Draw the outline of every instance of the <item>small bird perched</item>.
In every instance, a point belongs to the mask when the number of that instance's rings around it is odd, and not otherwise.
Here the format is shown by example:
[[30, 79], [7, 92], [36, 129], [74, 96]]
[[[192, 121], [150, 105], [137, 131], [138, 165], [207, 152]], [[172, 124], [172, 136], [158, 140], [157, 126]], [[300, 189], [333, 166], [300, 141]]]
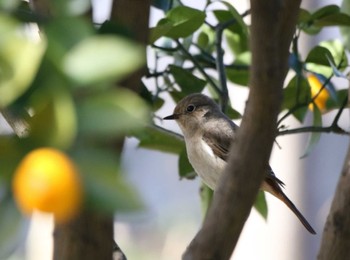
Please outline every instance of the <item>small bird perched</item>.
[[[215, 190], [219, 177], [223, 172], [226, 165], [230, 148], [235, 136], [238, 126], [223, 113], [221, 111], [218, 105], [210, 98], [202, 94], [191, 94], [180, 101], [175, 108], [173, 114], [164, 118], [166, 120], [175, 120], [181, 129], [184, 136], [188, 158], [195, 171], [201, 178], [206, 185]], [[284, 183], [277, 178], [269, 165], [266, 170], [266, 176], [260, 188], [272, 194], [286, 204], [294, 213], [309, 232], [313, 234], [317, 234], [293, 203], [289, 199], [282, 190]]]

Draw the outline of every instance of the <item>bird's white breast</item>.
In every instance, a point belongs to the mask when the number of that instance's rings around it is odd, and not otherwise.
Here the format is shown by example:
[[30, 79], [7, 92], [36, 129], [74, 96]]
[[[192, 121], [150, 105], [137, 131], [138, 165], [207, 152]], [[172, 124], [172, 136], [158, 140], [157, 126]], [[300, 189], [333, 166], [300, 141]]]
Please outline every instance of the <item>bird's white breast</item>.
[[216, 156], [210, 146], [201, 138], [190, 138], [186, 140], [186, 147], [188, 155], [189, 160], [191, 164], [196, 172], [202, 179], [204, 183], [214, 190], [218, 181], [219, 177], [223, 171], [226, 164], [226, 162], [220, 158]]

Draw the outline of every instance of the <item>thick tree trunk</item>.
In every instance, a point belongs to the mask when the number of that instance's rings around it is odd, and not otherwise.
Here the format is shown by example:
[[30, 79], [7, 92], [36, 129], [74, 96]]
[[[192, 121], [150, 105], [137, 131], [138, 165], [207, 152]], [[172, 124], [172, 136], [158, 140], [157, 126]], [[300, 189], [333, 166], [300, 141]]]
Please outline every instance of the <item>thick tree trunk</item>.
[[61, 225], [55, 225], [54, 236], [54, 255], [53, 259], [58, 260], [74, 260], [78, 259], [91, 260], [99, 259], [103, 260], [106, 259], [111, 260], [114, 243], [113, 240], [113, 216], [103, 216], [96, 213], [86, 212], [81, 214], [78, 218], [67, 224]]
[[252, 61], [249, 98], [247, 104], [241, 126], [237, 133], [235, 144], [232, 148], [227, 168], [220, 181], [219, 186], [214, 195], [213, 201], [202, 228], [190, 244], [183, 258], [187, 260], [198, 259], [198, 260], [213, 259], [219, 260], [224, 259], [229, 259], [235, 247], [244, 224], [249, 214], [264, 176], [264, 171], [261, 169], [266, 169], [276, 132], [276, 122], [282, 100], [283, 83], [288, 67], [287, 63], [289, 52], [290, 43], [292, 39], [299, 9], [300, 0], [287, 0], [283, 1], [273, 0], [264, 1], [258, 0], [251, 0], [251, 39]]
[[[126, 27], [132, 36], [133, 39], [142, 44], [146, 46], [148, 42], [149, 30], [149, 14], [150, 10], [151, 2], [150, 0], [113, 0], [113, 3], [111, 15], [111, 20], [117, 23], [121, 24]], [[122, 82], [121, 81], [121, 85], [130, 89], [136, 92], [140, 92], [142, 88], [141, 79], [145, 74], [146, 70], [146, 67], [143, 67]]]
[[[318, 259], [323, 260], [333, 259], [335, 260], [350, 259], [350, 143], [342, 171], [331, 207], [325, 226], [321, 243]], [[348, 104], [350, 104], [350, 100], [348, 100]]]

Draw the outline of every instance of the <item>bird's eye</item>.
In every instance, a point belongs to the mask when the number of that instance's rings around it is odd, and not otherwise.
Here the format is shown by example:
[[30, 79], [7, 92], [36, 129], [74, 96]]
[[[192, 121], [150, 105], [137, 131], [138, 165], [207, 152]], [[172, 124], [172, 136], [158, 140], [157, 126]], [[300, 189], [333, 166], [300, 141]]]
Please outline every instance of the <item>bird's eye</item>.
[[193, 112], [195, 110], [195, 106], [191, 104], [192, 105], [188, 105], [186, 109], [187, 112]]

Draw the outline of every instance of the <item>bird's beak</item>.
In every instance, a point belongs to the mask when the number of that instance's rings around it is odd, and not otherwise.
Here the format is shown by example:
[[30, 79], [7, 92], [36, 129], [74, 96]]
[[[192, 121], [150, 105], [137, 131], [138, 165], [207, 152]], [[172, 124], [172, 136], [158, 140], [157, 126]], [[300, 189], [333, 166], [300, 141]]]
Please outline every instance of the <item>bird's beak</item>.
[[179, 115], [177, 114], [174, 114], [167, 116], [162, 119], [164, 120], [175, 120], [179, 118]]

